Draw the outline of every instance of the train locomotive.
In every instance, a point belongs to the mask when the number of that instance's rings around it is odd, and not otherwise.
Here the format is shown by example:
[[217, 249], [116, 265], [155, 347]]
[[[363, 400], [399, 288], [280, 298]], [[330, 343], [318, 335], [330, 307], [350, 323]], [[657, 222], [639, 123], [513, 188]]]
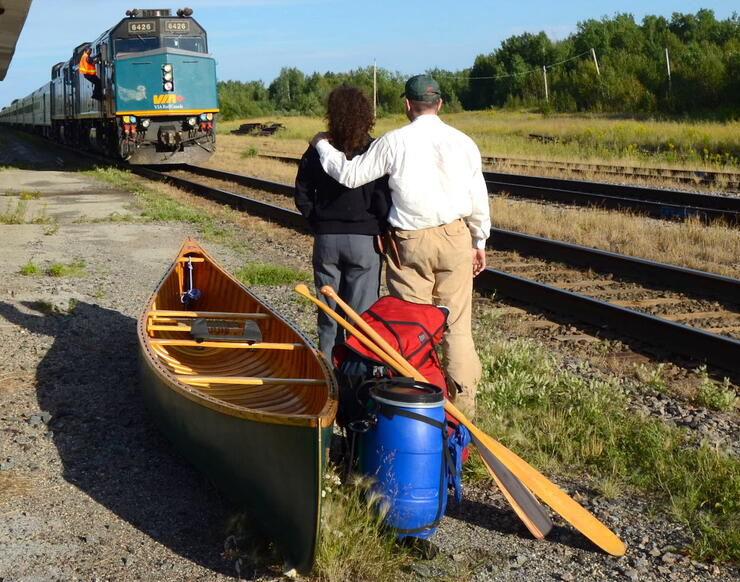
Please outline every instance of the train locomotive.
[[[133, 164], [166, 164], [195, 163], [207, 160], [215, 152], [215, 121], [219, 111], [214, 58], [208, 52], [206, 31], [191, 17], [192, 9], [178, 9], [174, 17], [169, 9], [136, 9], [127, 11], [124, 19], [93, 41], [81, 44], [75, 48], [70, 59], [52, 66], [50, 81], [26, 97], [15, 101], [0, 111], [0, 123], [35, 132], [65, 144], [97, 151]], [[79, 72], [80, 59], [87, 48], [90, 52], [102, 92], [94, 99], [94, 83]]]

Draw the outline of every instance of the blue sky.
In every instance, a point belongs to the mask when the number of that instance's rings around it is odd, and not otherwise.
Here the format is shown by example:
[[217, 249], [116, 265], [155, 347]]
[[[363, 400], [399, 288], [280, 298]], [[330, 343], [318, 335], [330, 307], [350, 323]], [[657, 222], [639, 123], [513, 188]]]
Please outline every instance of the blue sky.
[[306, 73], [333, 71], [338, 72], [371, 65], [375, 59], [380, 67], [410, 75], [435, 67], [456, 70], [472, 65], [476, 55], [491, 53], [506, 38], [515, 34], [544, 31], [553, 39], [562, 39], [574, 32], [579, 21], [627, 12], [633, 14], [639, 22], [646, 13], [669, 17], [673, 12], [694, 13], [701, 8], [713, 9], [718, 18], [727, 18], [740, 9], [736, 0], [698, 2], [687, 0], [626, 0], [614, 2], [520, 0], [515, 2], [475, 0], [367, 0], [360, 2], [349, 0], [187, 0], [174, 5], [162, 0], [144, 3], [133, 0], [33, 0], [27, 21], [5, 81], [0, 82], [0, 107], [31, 92], [48, 80], [52, 65], [69, 57], [74, 46], [93, 39], [124, 17], [125, 10], [138, 7], [161, 8], [193, 7], [194, 16], [209, 33], [210, 50], [217, 59], [219, 80], [263, 80], [267, 86], [284, 66], [296, 67]]

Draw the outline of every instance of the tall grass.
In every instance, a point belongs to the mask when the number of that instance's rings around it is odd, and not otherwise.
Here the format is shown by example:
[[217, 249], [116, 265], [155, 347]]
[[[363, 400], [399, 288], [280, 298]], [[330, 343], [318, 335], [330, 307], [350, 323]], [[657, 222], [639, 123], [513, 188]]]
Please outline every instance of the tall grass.
[[731, 562], [740, 560], [740, 530], [737, 526], [740, 507], [740, 461], [703, 443], [692, 442], [688, 432], [659, 421], [629, 411], [627, 395], [617, 381], [597, 379], [562, 369], [557, 361], [533, 341], [521, 340], [512, 342], [493, 342], [483, 348], [482, 358], [484, 373], [478, 398], [482, 429], [493, 434], [534, 465], [551, 473], [588, 473], [594, 480], [610, 484], [609, 493], [614, 494], [616, 488], [634, 488], [657, 495], [663, 508], [677, 520], [688, 525], [694, 534], [694, 542], [687, 552], [699, 559]]
[[384, 509], [380, 498], [370, 493], [370, 482], [367, 478], [352, 476], [348, 483], [341, 484], [335, 470], [330, 470], [324, 478], [324, 501], [321, 520], [321, 539], [317, 554], [316, 569], [320, 581], [328, 582], [397, 580], [402, 567], [410, 562], [408, 554], [400, 550], [395, 544], [395, 536], [383, 526]]
[[[635, 120], [603, 115], [545, 114], [528, 111], [493, 110], [445, 114], [443, 109], [441, 117], [447, 123], [470, 135], [484, 156], [489, 156], [619, 163], [650, 166], [661, 165], [676, 167], [737, 170], [740, 165], [740, 123]], [[275, 121], [285, 124], [285, 129], [270, 137], [239, 136], [243, 143], [259, 143], [261, 153], [269, 150], [302, 153], [309, 139], [317, 132], [325, 129], [325, 121], [319, 117], [277, 116], [220, 123], [219, 133], [227, 133], [246, 121], [257, 122]], [[373, 135], [378, 136], [409, 123], [404, 115], [391, 115], [377, 119]], [[533, 134], [554, 137], [557, 141], [546, 144], [532, 138]]]
[[587, 246], [730, 276], [736, 276], [740, 267], [740, 238], [737, 229], [718, 222], [707, 226], [696, 219], [689, 219], [680, 223], [660, 222], [625, 213], [594, 209], [583, 210], [578, 212], [565, 212], [560, 208], [496, 196], [490, 199], [492, 225], [501, 228]]

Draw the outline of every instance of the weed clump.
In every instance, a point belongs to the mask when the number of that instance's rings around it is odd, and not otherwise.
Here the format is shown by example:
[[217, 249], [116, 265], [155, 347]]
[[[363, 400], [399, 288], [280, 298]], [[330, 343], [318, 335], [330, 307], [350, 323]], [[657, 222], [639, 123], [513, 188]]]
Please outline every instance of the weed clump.
[[254, 262], [256, 263], [249, 263], [244, 266], [235, 273], [236, 277], [244, 284], [250, 286], [270, 286], [285, 285], [302, 282], [307, 282], [311, 280], [311, 275], [304, 271], [279, 265]]

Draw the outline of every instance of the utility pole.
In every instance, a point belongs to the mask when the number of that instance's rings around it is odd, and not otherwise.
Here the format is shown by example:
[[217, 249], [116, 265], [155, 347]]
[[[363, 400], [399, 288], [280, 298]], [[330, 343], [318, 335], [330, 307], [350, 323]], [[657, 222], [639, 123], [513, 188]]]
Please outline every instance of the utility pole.
[[376, 59], [374, 59], [373, 68], [373, 117], [376, 118], [377, 116], [377, 74]]
[[591, 47], [591, 51], [597, 74], [600, 78], [600, 70], [595, 51], [595, 49]]
[[668, 81], [668, 91], [670, 97], [671, 91], [671, 70], [669, 57], [669, 53], [667, 48], [666, 46], [665, 51], [666, 66]]
[[546, 66], [543, 66], [544, 87], [545, 93], [545, 99], [549, 104], [549, 99], [548, 86], [547, 79]]

